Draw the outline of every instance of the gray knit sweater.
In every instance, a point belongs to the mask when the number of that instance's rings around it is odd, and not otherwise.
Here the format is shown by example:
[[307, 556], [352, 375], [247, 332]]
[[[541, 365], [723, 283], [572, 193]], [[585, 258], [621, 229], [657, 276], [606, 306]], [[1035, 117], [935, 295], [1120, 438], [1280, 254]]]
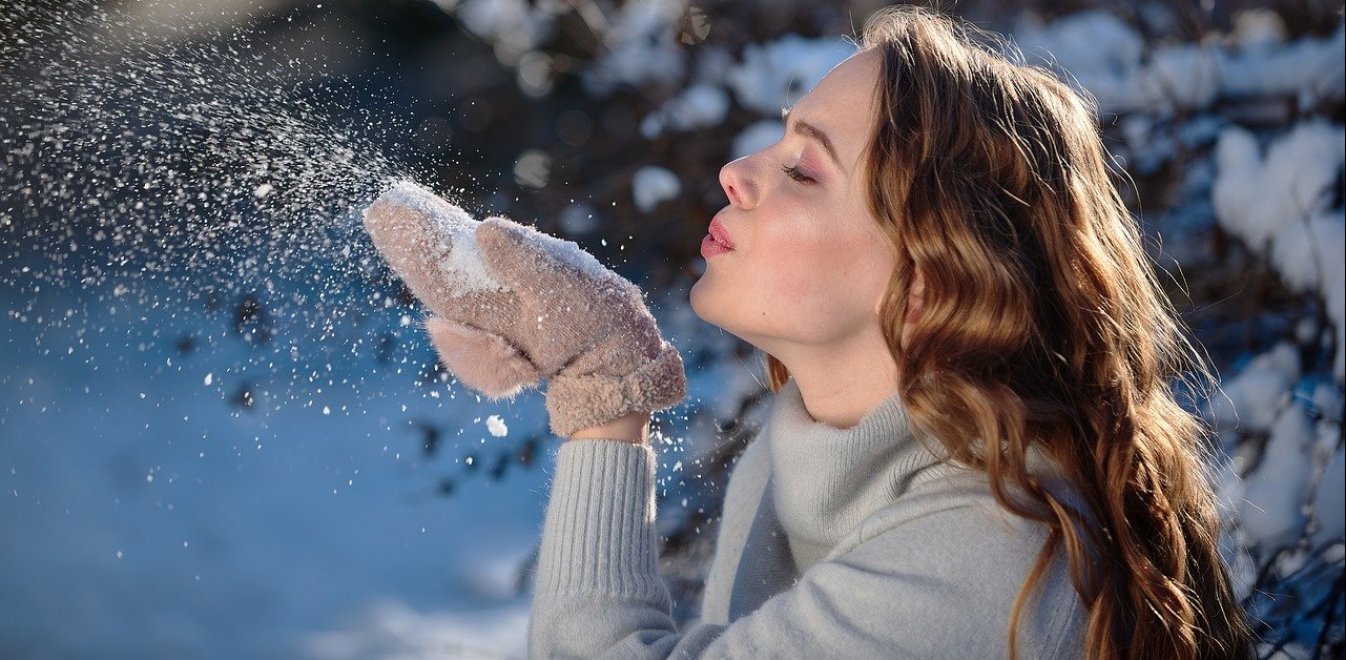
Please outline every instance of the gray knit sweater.
[[[671, 598], [658, 572], [654, 490], [655, 454], [650, 447], [609, 440], [571, 440], [560, 447], [542, 534], [529, 633], [530, 657], [677, 658], [1005, 658], [1011, 606], [1045, 539], [1045, 527], [1005, 512], [994, 501], [985, 475], [941, 459], [918, 440], [896, 395], [874, 408], [853, 428], [839, 429], [812, 420], [792, 379], [776, 394], [767, 422], [733, 469], [699, 619], [678, 631], [670, 617]], [[1040, 589], [1026, 602], [1018, 637], [1020, 659], [1080, 658], [1086, 611], [1072, 587], [1062, 551], [1057, 550]], [[1030, 466], [1054, 492], [1079, 505], [1040, 455], [1030, 454]]]

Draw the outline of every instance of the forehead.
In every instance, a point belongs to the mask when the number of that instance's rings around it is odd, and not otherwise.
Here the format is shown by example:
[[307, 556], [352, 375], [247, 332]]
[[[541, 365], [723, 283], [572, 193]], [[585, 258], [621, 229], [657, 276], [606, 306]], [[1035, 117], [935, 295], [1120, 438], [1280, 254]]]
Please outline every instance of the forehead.
[[859, 52], [834, 67], [791, 111], [791, 116], [812, 124], [830, 136], [843, 162], [853, 164], [858, 160], [872, 133], [875, 104], [874, 91], [879, 79], [880, 61], [876, 50]]

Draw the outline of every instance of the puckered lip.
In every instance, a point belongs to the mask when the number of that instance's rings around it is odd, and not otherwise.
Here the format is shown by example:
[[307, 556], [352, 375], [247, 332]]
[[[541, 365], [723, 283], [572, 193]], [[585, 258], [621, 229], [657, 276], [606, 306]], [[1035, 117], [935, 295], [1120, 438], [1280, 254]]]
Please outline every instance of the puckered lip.
[[709, 224], [708, 232], [716, 241], [733, 250], [734, 245], [720, 218], [716, 215]]

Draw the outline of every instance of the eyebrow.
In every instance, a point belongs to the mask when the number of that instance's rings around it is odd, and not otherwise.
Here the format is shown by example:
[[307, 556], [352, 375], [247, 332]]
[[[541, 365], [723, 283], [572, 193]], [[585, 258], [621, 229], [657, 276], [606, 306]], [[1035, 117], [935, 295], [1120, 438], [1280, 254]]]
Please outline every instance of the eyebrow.
[[[817, 127], [802, 120], [796, 119], [793, 125], [793, 132], [800, 135], [816, 140], [823, 148], [831, 158], [838, 168], [845, 170], [842, 166], [833, 144], [827, 134]], [[782, 120], [789, 124], [789, 114], [793, 107], [783, 107], [781, 113]]]

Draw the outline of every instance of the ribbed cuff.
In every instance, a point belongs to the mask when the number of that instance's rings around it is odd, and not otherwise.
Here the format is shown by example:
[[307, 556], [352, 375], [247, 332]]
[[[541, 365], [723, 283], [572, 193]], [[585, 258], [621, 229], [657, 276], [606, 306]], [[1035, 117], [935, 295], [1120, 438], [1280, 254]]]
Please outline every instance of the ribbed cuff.
[[539, 553], [536, 593], [571, 596], [594, 593], [664, 600], [668, 592], [658, 573], [654, 491], [655, 453], [650, 447], [616, 440], [584, 439], [568, 441], [559, 448]]

